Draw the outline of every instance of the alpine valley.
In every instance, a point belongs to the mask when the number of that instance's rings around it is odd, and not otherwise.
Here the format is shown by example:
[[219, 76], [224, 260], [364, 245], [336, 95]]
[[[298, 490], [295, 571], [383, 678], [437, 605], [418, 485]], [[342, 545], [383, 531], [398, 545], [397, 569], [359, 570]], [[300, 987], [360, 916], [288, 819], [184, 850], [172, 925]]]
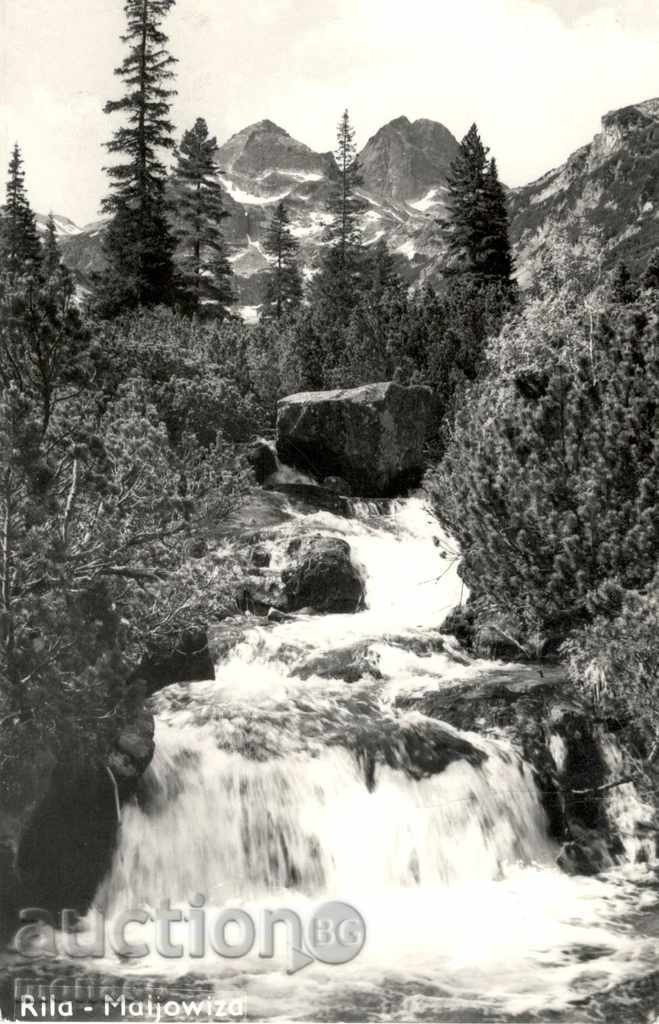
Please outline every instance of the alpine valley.
[[[595, 237], [606, 268], [622, 257], [635, 270], [659, 241], [659, 97], [611, 112], [602, 117], [601, 132], [559, 166], [532, 183], [509, 191], [511, 231], [519, 284], [528, 287], [546, 249], [564, 236], [573, 241], [588, 235]], [[227, 217], [225, 228], [241, 311], [247, 319], [256, 318], [269, 262], [261, 244], [272, 212], [280, 199], [285, 201], [294, 234], [299, 243], [306, 278], [312, 275], [323, 240], [329, 184], [336, 167], [331, 152], [317, 153], [268, 119], [238, 131], [217, 150], [217, 168], [224, 187]], [[404, 115], [383, 126], [366, 144], [359, 155], [363, 181], [362, 195], [367, 204], [363, 217], [363, 234], [366, 245], [384, 238], [399, 261], [399, 270], [410, 283], [432, 282], [441, 272], [445, 250], [442, 227], [447, 195], [447, 174], [458, 149], [458, 140], [442, 124], [425, 118], [412, 122]], [[103, 220], [79, 228], [64, 216], [55, 217], [63, 257], [84, 289], [91, 272], [102, 269]]]

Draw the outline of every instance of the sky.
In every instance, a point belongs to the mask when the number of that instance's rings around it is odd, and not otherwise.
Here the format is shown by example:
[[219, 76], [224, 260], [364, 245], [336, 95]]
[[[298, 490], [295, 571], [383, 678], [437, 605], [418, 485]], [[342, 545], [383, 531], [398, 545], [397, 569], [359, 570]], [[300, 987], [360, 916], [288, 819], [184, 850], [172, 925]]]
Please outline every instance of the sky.
[[[316, 150], [333, 149], [338, 115], [348, 106], [360, 146], [385, 123], [401, 115], [439, 120], [460, 139], [475, 120], [498, 163], [502, 179], [511, 186], [527, 183], [565, 160], [568, 154], [591, 139], [607, 111], [659, 95], [659, 4], [652, 0], [327, 0], [179, 0], [165, 22], [172, 52], [178, 59], [177, 94], [172, 112], [178, 135], [202, 115], [220, 142], [249, 124], [267, 117]], [[11, 146], [18, 140], [23, 153], [30, 200], [35, 211], [61, 213], [81, 224], [97, 219], [106, 181], [101, 169], [107, 161], [103, 146], [117, 121], [101, 112], [106, 99], [121, 96], [121, 84], [112, 71], [122, 58], [123, 0], [0, 0], [0, 165], [6, 166]]]

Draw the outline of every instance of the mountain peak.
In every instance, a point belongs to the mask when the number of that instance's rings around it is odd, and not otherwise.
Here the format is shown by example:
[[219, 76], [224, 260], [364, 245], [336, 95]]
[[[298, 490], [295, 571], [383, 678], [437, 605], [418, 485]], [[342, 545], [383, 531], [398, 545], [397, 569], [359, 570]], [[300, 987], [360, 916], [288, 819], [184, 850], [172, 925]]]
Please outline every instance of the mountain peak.
[[379, 131], [382, 132], [392, 128], [399, 129], [407, 129], [411, 127], [411, 123], [409, 119], [406, 115], [401, 115], [384, 125]]
[[427, 194], [429, 190], [445, 183], [450, 166], [458, 153], [458, 144], [452, 133], [440, 123], [427, 119], [419, 119], [413, 122], [403, 115], [385, 124], [367, 143], [360, 155], [360, 159], [365, 186], [372, 191], [397, 201], [408, 201], [418, 199]]
[[321, 156], [304, 144], [292, 138], [285, 130], [269, 119], [265, 119], [248, 126], [230, 137], [216, 152], [217, 163], [225, 172], [249, 177], [266, 173], [294, 171], [322, 174], [323, 162]]
[[282, 127], [278, 125], [270, 119], [263, 119], [249, 126], [242, 131], [252, 133], [270, 133], [279, 135], [289, 137], [288, 133]]

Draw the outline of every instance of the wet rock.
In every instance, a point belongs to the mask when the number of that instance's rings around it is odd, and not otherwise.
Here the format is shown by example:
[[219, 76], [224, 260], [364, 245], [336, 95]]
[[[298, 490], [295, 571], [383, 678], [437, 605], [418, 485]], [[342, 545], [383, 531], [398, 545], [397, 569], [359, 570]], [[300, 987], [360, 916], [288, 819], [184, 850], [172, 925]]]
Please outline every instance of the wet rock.
[[209, 652], [207, 631], [188, 631], [178, 637], [172, 644], [152, 651], [145, 655], [140, 664], [130, 677], [129, 685], [138, 678], [145, 683], [147, 695], [151, 695], [160, 689], [175, 682], [201, 681], [214, 677], [214, 666]]
[[82, 763], [62, 759], [51, 763], [31, 801], [25, 805], [9, 841], [0, 843], [0, 933], [17, 928], [16, 912], [22, 907], [43, 907], [55, 920], [62, 909], [69, 908], [85, 913], [110, 865], [116, 842], [118, 826], [117, 801], [122, 805], [136, 794], [140, 780], [152, 758], [154, 750], [154, 715], [142, 705], [142, 691], [135, 685], [132, 697], [135, 706], [119, 734], [105, 761], [94, 762], [91, 758]]
[[[614, 866], [615, 862], [610, 846], [610, 842], [600, 832], [583, 829], [573, 826], [573, 838], [563, 844], [557, 858], [557, 865], [569, 875], [595, 875]], [[618, 854], [623, 852], [618, 848]]]
[[350, 517], [352, 513], [352, 505], [346, 496], [332, 489], [311, 484], [271, 482], [267, 485], [269, 489], [287, 496], [291, 502], [299, 511], [308, 512], [326, 511], [339, 516]]
[[[429, 657], [433, 654], [442, 652], [447, 648], [440, 630], [433, 630], [425, 629], [397, 635], [385, 635], [384, 640], [388, 646], [396, 647], [414, 654], [421, 658]], [[451, 652], [452, 659], [462, 664], [469, 661], [458, 652]]]
[[524, 635], [517, 622], [510, 616], [500, 613], [491, 614], [483, 621], [477, 622], [474, 630], [473, 647], [474, 654], [478, 657], [489, 659], [499, 659], [507, 661], [530, 660], [530, 653], [524, 644]]
[[255, 567], [246, 574], [243, 583], [243, 594], [240, 604], [242, 610], [257, 616], [266, 616], [271, 608], [286, 612], [288, 605], [281, 570], [268, 567]]
[[285, 613], [275, 608], [271, 607], [268, 611], [267, 616], [268, 621], [275, 623], [281, 623], [294, 621], [294, 616]]
[[574, 873], [592, 873], [602, 870], [622, 857], [623, 848], [616, 821], [610, 817], [606, 792], [598, 789], [611, 779], [603, 748], [607, 735], [604, 725], [593, 718], [592, 709], [584, 705], [564, 671], [556, 666], [537, 666], [520, 664], [489, 671], [472, 683], [453, 686], [417, 697], [406, 695], [398, 698], [398, 707], [414, 709], [463, 730], [498, 735], [508, 739], [532, 768], [539, 794], [547, 815], [550, 835], [562, 844], [559, 865]]
[[352, 562], [348, 543], [341, 538], [323, 536], [318, 534], [303, 535], [295, 538], [281, 537], [270, 543], [271, 557], [269, 566], [252, 566], [247, 572], [243, 582], [244, 592], [241, 605], [245, 611], [264, 616], [272, 609], [288, 614], [294, 612], [317, 613], [340, 612], [355, 612], [363, 606], [364, 584], [358, 569]]
[[432, 419], [433, 399], [431, 389], [424, 386], [405, 386], [388, 382], [365, 385], [354, 389], [295, 394], [279, 401], [277, 421], [277, 449], [280, 459], [318, 478], [341, 477], [349, 483], [353, 494], [378, 497], [402, 493], [419, 482], [424, 468], [424, 446]]
[[377, 679], [382, 679], [377, 654], [371, 650], [371, 643], [361, 641], [356, 643], [323, 651], [305, 658], [291, 667], [290, 675], [305, 680], [313, 676], [329, 679], [337, 679], [352, 683], [356, 682], [366, 676]]
[[271, 552], [265, 544], [257, 544], [252, 549], [249, 556], [251, 564], [260, 568], [269, 567], [271, 560]]
[[492, 610], [489, 600], [476, 596], [473, 592], [466, 604], [453, 609], [443, 623], [442, 631], [455, 636], [466, 650], [478, 657], [492, 660], [496, 659], [511, 662], [534, 662], [541, 659], [556, 661], [558, 650], [566, 635], [565, 630], [558, 627], [540, 632], [529, 632], [513, 614], [498, 610]]
[[290, 561], [282, 573], [282, 580], [284, 585], [287, 611], [295, 611], [308, 606], [319, 612], [355, 612], [364, 606], [364, 583], [358, 570], [351, 560], [349, 545], [342, 538], [317, 536], [296, 538], [289, 545], [287, 551]]
[[110, 753], [108, 764], [124, 791], [139, 780], [150, 763], [155, 750], [154, 735], [154, 718], [152, 713], [142, 706], [133, 715], [130, 721], [125, 724], [116, 742], [115, 749]]
[[109, 869], [117, 835], [117, 816], [114, 789], [110, 776], [102, 766], [74, 769], [69, 765], [58, 765], [53, 773], [47, 793], [32, 810], [21, 833], [16, 858], [17, 901], [19, 906], [43, 908], [56, 918], [62, 908], [69, 908], [84, 913], [89, 906], [98, 886]]
[[[224, 660], [235, 646], [242, 642], [246, 635], [260, 620], [251, 615], [236, 615], [209, 626], [208, 635], [208, 646], [211, 662], [213, 666]], [[205, 678], [210, 679], [214, 678], [214, 667], [212, 673]]]
[[289, 501], [284, 493], [259, 487], [246, 494], [234, 511], [217, 523], [215, 529], [215, 536], [218, 541], [235, 541], [247, 545], [260, 541], [265, 533], [291, 521], [293, 517]]
[[352, 494], [352, 490], [350, 484], [343, 478], [336, 476], [329, 476], [323, 479], [322, 484], [323, 488], [339, 494], [348, 496]]
[[356, 729], [347, 741], [353, 748], [362, 766], [367, 787], [373, 790], [377, 781], [377, 766], [383, 764], [401, 771], [417, 781], [442, 772], [456, 760], [464, 760], [475, 766], [483, 762], [487, 755], [448, 724], [419, 717], [412, 716], [406, 720], [376, 721], [377, 729], [369, 724]]
[[278, 465], [276, 450], [274, 444], [262, 438], [259, 438], [251, 444], [247, 451], [246, 457], [248, 463], [253, 471], [257, 484], [263, 484], [272, 475], [277, 471]]

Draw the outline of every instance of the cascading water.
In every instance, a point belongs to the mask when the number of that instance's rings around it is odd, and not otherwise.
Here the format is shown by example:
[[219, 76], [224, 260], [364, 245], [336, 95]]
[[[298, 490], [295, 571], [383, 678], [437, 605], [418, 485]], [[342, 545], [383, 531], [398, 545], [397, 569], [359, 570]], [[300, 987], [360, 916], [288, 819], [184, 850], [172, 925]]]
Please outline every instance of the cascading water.
[[[203, 958], [164, 961], [153, 956], [129, 965], [131, 973], [167, 976], [174, 992], [177, 978], [195, 971], [211, 986], [244, 994], [253, 1019], [499, 1020], [551, 1013], [561, 1020], [594, 1020], [589, 1000], [623, 982], [648, 976], [659, 948], [655, 932], [639, 924], [642, 913], [652, 918], [651, 867], [628, 864], [598, 878], [570, 878], [555, 867], [556, 850], [530, 767], [504, 738], [465, 733], [403, 708], [397, 697], [469, 682], [492, 671], [492, 663], [468, 659], [435, 632], [448, 610], [465, 597], [457, 571], [457, 552], [419, 498], [391, 503], [386, 514], [356, 503], [352, 519], [324, 513], [294, 517], [284, 530], [338, 534], [348, 540], [367, 581], [366, 610], [353, 615], [299, 616], [293, 621], [269, 627], [254, 625], [217, 670], [215, 681], [170, 687], [157, 696], [157, 751], [137, 801], [124, 809], [119, 848], [97, 901], [111, 918], [128, 907], [156, 907], [164, 898], [184, 908], [195, 894], [203, 894], [207, 906], [290, 907], [304, 916], [328, 898], [353, 903], [368, 925], [367, 945], [353, 962], [337, 968], [316, 963], [289, 978], [281, 949], [272, 961], [252, 955], [229, 964], [208, 951]], [[336, 650], [357, 646], [370, 671], [353, 684], [309, 668]], [[645, 810], [628, 786], [611, 797], [613, 810], [630, 830]], [[426, 759], [445, 747], [455, 753], [433, 772]], [[109, 959], [103, 969], [120, 972], [121, 964]]]

